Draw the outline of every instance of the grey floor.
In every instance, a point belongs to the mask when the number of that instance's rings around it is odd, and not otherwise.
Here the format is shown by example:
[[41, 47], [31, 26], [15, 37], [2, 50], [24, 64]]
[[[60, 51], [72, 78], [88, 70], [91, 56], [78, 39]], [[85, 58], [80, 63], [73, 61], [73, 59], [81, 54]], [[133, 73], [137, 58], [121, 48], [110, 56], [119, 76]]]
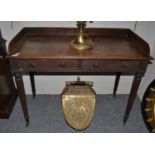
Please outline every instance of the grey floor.
[[[63, 114], [61, 106], [61, 99], [59, 95], [39, 95], [33, 100], [31, 95], [28, 95], [27, 98], [28, 105], [30, 118], [30, 123], [28, 127], [25, 127], [25, 121], [24, 121], [20, 103], [18, 98], [16, 105], [13, 110], [13, 112], [9, 120], [0, 119], [0, 132], [3, 133], [58, 133], [62, 133], [79, 132], [73, 129], [68, 126], [64, 120]], [[94, 118], [89, 128], [85, 130], [80, 132], [97, 133], [144, 133], [149, 131], [146, 128], [142, 119], [140, 108], [140, 102], [138, 98], [136, 99], [135, 104], [131, 112], [130, 117], [125, 127], [122, 124], [123, 116], [125, 111], [127, 99], [128, 99], [128, 95], [119, 95], [114, 99], [112, 95], [98, 95], [97, 100]]]

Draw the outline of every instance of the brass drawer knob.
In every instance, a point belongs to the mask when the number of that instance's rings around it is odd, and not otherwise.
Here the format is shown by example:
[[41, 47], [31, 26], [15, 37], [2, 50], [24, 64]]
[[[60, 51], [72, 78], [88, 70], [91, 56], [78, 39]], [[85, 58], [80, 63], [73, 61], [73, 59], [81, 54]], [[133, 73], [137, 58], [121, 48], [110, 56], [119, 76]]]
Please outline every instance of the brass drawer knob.
[[123, 67], [126, 68], [129, 66], [125, 63], [123, 63]]
[[65, 68], [65, 64], [66, 63], [63, 62], [59, 63], [59, 66], [63, 68], [64, 66]]
[[99, 63], [94, 63], [93, 66], [94, 68], [98, 68], [99, 67]]
[[36, 66], [36, 64], [32, 62], [30, 63], [30, 67], [35, 68]]

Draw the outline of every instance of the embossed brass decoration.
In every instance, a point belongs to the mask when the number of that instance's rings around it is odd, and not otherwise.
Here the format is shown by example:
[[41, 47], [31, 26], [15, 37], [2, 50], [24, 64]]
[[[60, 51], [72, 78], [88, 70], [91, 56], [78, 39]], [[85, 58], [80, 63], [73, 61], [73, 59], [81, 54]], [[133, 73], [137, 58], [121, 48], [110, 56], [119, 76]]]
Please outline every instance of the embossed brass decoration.
[[143, 98], [142, 105], [142, 112], [144, 120], [144, 121], [150, 132], [151, 132], [155, 133], [155, 79], [149, 86], [146, 91]]
[[83, 50], [92, 48], [94, 45], [94, 44], [91, 39], [90, 39], [88, 35], [85, 31], [86, 23], [86, 21], [78, 21], [77, 24], [78, 29], [78, 33], [74, 39], [75, 40], [71, 41], [71, 47], [78, 50]]
[[62, 106], [66, 122], [73, 128], [79, 130], [83, 130], [87, 128], [90, 124], [93, 118], [95, 108], [96, 96], [96, 95], [93, 89], [92, 88], [93, 83], [91, 82], [80, 81], [78, 80], [79, 81], [74, 81], [66, 82], [66, 86], [63, 91], [62, 94]]

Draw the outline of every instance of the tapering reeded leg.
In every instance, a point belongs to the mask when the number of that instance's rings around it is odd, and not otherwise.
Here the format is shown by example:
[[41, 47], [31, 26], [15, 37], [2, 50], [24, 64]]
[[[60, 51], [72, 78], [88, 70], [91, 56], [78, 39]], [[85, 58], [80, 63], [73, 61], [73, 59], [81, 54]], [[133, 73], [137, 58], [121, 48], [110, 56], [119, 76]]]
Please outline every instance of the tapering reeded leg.
[[35, 82], [34, 75], [31, 71], [29, 74], [30, 78], [31, 86], [33, 97], [34, 99], [36, 95]]
[[120, 79], [121, 73], [120, 72], [116, 73], [116, 75], [115, 82], [113, 92], [113, 97], [116, 97], [116, 94], [118, 86]]
[[136, 73], [132, 84], [131, 90], [129, 95], [128, 102], [126, 110], [124, 117], [123, 125], [124, 124], [125, 125], [129, 117], [129, 115], [131, 111], [132, 107], [134, 103], [134, 101], [136, 97], [139, 86], [143, 75], [143, 73]]
[[20, 73], [16, 73], [15, 75], [15, 79], [17, 87], [18, 93], [20, 100], [24, 116], [26, 122], [26, 126], [30, 125], [29, 124], [29, 117], [27, 105], [25, 92], [24, 85], [23, 81], [22, 76]]

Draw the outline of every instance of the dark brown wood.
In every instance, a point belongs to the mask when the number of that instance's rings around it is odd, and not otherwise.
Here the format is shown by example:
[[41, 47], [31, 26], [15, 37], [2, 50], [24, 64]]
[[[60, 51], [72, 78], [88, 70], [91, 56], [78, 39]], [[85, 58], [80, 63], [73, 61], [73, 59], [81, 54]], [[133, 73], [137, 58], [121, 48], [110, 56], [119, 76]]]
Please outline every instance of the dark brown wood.
[[144, 74], [145, 73], [139, 72], [138, 71], [135, 75], [132, 85], [129, 97], [127, 106], [126, 111], [124, 117], [124, 121], [123, 122], [125, 125], [129, 117], [130, 112], [134, 103], [134, 101], [136, 97], [139, 86], [142, 78]]
[[117, 93], [118, 86], [120, 79], [121, 73], [119, 71], [117, 74], [116, 72], [116, 77], [114, 87], [113, 93], [113, 97], [117, 96], [116, 95], [116, 91]]
[[33, 97], [34, 99], [36, 96], [36, 91], [35, 84], [34, 73], [32, 72], [29, 73], [30, 77], [31, 86]]
[[28, 111], [26, 98], [25, 93], [24, 85], [23, 81], [22, 76], [20, 73], [16, 73], [15, 76], [16, 83], [17, 85], [18, 93], [21, 103], [24, 116], [26, 122], [26, 126], [30, 125], [29, 124], [29, 116]]
[[10, 71], [9, 62], [4, 59], [0, 59], [0, 118], [9, 118], [10, 116], [16, 101], [17, 97], [17, 92], [15, 88], [14, 84]]
[[[132, 88], [130, 94], [125, 116], [125, 123], [129, 115], [137, 92], [140, 81], [139, 75], [141, 73], [145, 73], [148, 64], [151, 59], [150, 54], [150, 50], [148, 44], [144, 40], [128, 29], [113, 29], [93, 28], [87, 29], [87, 32], [95, 44], [94, 48], [88, 50], [82, 51], [78, 51], [71, 48], [70, 43], [76, 34], [77, 30], [73, 28], [25, 28], [9, 43], [9, 55], [8, 57], [10, 61], [12, 69], [12, 73], [16, 75], [16, 80], [19, 91], [19, 95], [21, 99], [24, 115], [28, 121], [28, 114], [26, 104], [26, 99], [21, 75], [30, 73], [37, 74], [66, 75], [115, 75], [117, 74], [114, 91], [115, 95], [118, 86], [119, 78], [118, 72], [122, 75], [135, 75]], [[32, 88], [33, 92], [35, 88], [33, 81], [35, 79], [31, 78]]]
[[[10, 55], [14, 54], [19, 52], [21, 54], [17, 57], [20, 59], [40, 59], [38, 58], [45, 59], [61, 59], [59, 58], [68, 59], [91, 59], [112, 60], [116, 59], [117, 60], [150, 60], [149, 49], [149, 48], [145, 41], [137, 37], [133, 37], [134, 33], [127, 29], [89, 29], [88, 31], [90, 36], [95, 44], [95, 47], [91, 50], [86, 50], [85, 52], [81, 52], [74, 50], [70, 47], [70, 42], [75, 34], [75, 29], [69, 28], [24, 28], [10, 43], [9, 47]], [[139, 46], [139, 42], [141, 43]]]
[[9, 62], [10, 61], [6, 60], [6, 54], [7, 56], [5, 41], [2, 37], [0, 31], [0, 118], [1, 118], [5, 119], [10, 117], [12, 111], [16, 101], [17, 97], [17, 92], [15, 88], [14, 82], [11, 74]]

